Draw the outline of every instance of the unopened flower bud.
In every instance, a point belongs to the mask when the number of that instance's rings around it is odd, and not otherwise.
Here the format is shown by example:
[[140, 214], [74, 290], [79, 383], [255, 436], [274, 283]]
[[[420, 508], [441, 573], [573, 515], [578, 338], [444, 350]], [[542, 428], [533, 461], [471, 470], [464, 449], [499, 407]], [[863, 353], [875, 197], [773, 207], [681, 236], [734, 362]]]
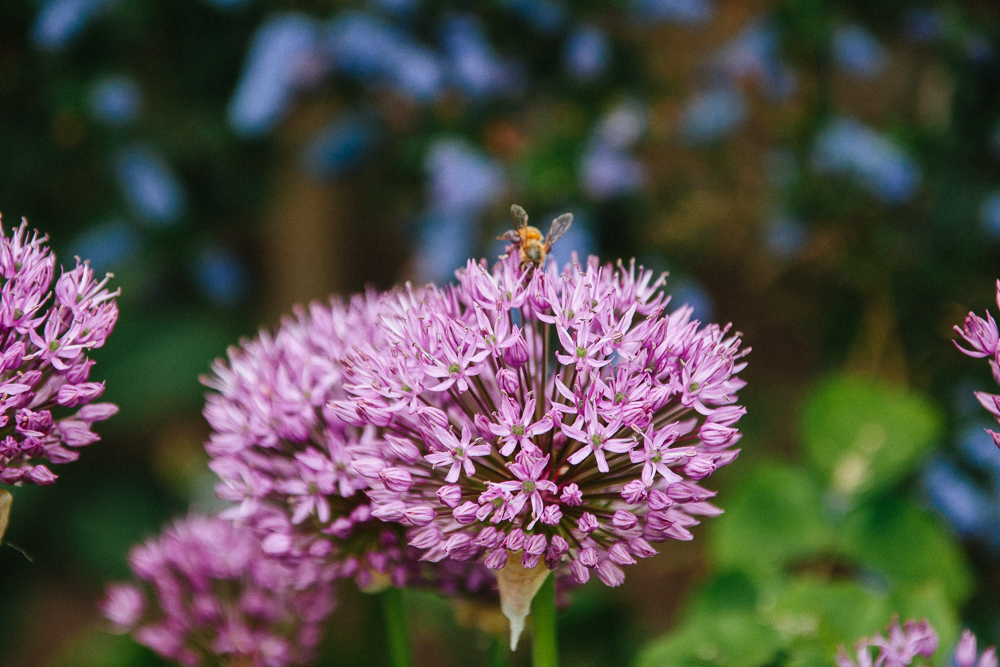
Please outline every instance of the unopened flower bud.
[[[462, 491], [460, 486], [455, 485], [441, 486], [437, 491], [436, 494], [443, 504], [450, 508], [454, 508], [457, 507], [461, 500]], [[473, 507], [477, 507], [473, 502]]]
[[515, 395], [519, 387], [517, 376], [513, 371], [507, 368], [501, 368], [497, 373], [496, 380], [500, 390], [511, 396]]
[[604, 584], [610, 587], [616, 587], [620, 585], [624, 582], [624, 572], [616, 565], [609, 560], [604, 560], [597, 567], [598, 576]]
[[522, 549], [525, 540], [525, 536], [523, 532], [520, 528], [513, 528], [508, 534], [505, 544], [506, 548], [511, 551], [518, 551]]
[[458, 523], [465, 525], [473, 523], [476, 519], [476, 514], [480, 507], [474, 501], [466, 501], [454, 509], [452, 513], [453, 516]]
[[409, 490], [413, 483], [411, 475], [409, 472], [400, 468], [388, 467], [383, 469], [379, 472], [379, 476], [386, 488], [392, 491], [401, 493]]
[[614, 562], [620, 565], [630, 565], [636, 563], [635, 559], [631, 555], [622, 543], [617, 543], [609, 548], [608, 553], [610, 559]]
[[614, 514], [612, 520], [614, 527], [620, 530], [629, 530], [637, 526], [638, 520], [636, 516], [626, 510], [617, 510]]
[[434, 511], [430, 506], [422, 505], [408, 508], [403, 511], [403, 517], [405, 521], [414, 526], [425, 526], [433, 520], [434, 516]]
[[585, 534], [588, 534], [595, 531], [599, 528], [599, 524], [595, 516], [589, 512], [585, 512], [578, 521], [577, 524], [578, 529]]
[[506, 549], [502, 548], [498, 548], [489, 553], [485, 560], [485, 566], [491, 570], [499, 571], [506, 565], [508, 557], [508, 553]]

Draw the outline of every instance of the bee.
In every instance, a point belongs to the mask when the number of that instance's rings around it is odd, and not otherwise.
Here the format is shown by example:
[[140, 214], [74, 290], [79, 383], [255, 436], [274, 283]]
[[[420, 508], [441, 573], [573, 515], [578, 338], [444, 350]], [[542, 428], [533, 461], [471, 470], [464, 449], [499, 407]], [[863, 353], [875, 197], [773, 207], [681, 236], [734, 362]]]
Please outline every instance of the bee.
[[[542, 265], [555, 242], [567, 231], [573, 220], [573, 213], [565, 213], [552, 220], [543, 242], [540, 230], [527, 224], [528, 216], [524, 209], [515, 204], [511, 208], [511, 216], [516, 228], [506, 232], [497, 239], [509, 241], [519, 252], [522, 266], [529, 264], [536, 266]], [[509, 254], [502, 255], [501, 259], [506, 259]]]

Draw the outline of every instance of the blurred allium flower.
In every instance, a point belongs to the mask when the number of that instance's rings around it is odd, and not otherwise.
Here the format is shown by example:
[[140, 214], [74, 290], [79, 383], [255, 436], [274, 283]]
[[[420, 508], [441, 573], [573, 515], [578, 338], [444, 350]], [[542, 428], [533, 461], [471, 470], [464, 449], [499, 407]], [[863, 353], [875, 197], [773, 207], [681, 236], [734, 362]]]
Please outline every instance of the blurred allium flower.
[[[164, 656], [187, 666], [202, 664], [205, 658], [226, 656], [236, 664], [257, 667], [282, 667], [309, 662], [320, 639], [322, 623], [334, 607], [332, 579], [329, 569], [307, 558], [293, 563], [268, 557], [250, 532], [221, 519], [192, 516], [168, 527], [159, 537], [134, 548], [128, 559], [137, 578], [149, 585], [119, 584], [109, 587], [101, 608], [119, 632], [133, 632], [136, 640]], [[148, 591], [153, 604], [146, 604]]]
[[[379, 455], [375, 425], [349, 426], [328, 403], [348, 396], [343, 392], [344, 371], [338, 360], [361, 343], [379, 345], [385, 334], [375, 325], [383, 296], [372, 292], [345, 303], [334, 301], [328, 306], [314, 304], [286, 319], [273, 335], [264, 333], [229, 350], [227, 362], [219, 359], [204, 383], [218, 392], [209, 394], [204, 414], [214, 430], [206, 447], [212, 459], [209, 465], [222, 479], [216, 490], [222, 498], [239, 504], [222, 515], [249, 525], [261, 540], [265, 553], [289, 559], [319, 558], [334, 566], [337, 577], [354, 577], [361, 588], [372, 589], [391, 583], [398, 586], [432, 582], [448, 590], [475, 590], [490, 580], [484, 571], [467, 567], [429, 572], [416, 561], [416, 548], [405, 545], [403, 525], [385, 523], [372, 517], [370, 503], [364, 491], [370, 483], [358, 472], [378, 475], [363, 465]], [[390, 476], [386, 478], [389, 485], [402, 483]]]
[[[926, 658], [932, 657], [938, 648], [938, 635], [932, 626], [925, 620], [918, 623], [909, 619], [901, 628], [898, 617], [894, 617], [886, 630], [887, 637], [879, 634], [859, 640], [855, 645], [855, 656], [850, 656], [843, 645], [838, 649], [837, 660], [839, 667], [907, 667], [919, 656]], [[976, 636], [970, 631], [965, 629], [951, 662], [957, 667], [997, 667], [997, 658], [995, 648], [990, 647], [977, 657]], [[876, 648], [878, 652], [873, 659], [871, 648]]]
[[[876, 634], [869, 638], [864, 638], [855, 643], [856, 661], [849, 656], [843, 644], [838, 650], [837, 661], [839, 667], [906, 667], [918, 656], [931, 657], [938, 647], [938, 635], [926, 620], [921, 622], [907, 621], [902, 628], [899, 624], [898, 617], [894, 617], [886, 630], [888, 638], [880, 634]], [[873, 662], [870, 647], [878, 648], [878, 653]]]
[[329, 406], [351, 424], [379, 426], [382, 440], [372, 457], [355, 459], [354, 470], [371, 481], [375, 517], [411, 526], [406, 537], [429, 560], [482, 561], [497, 573], [502, 601], [515, 641], [532, 597], [550, 570], [566, 565], [577, 582], [586, 582], [593, 573], [609, 587], [623, 583], [625, 566], [657, 553], [652, 544], [670, 539], [690, 540], [697, 516], [715, 516], [721, 511], [705, 501], [715, 494], [697, 483], [736, 458], [739, 433], [734, 426], [745, 410], [734, 402], [743, 382], [734, 375], [745, 366], [739, 337], [726, 328], [691, 320], [687, 306], [668, 314], [662, 280], [642, 268], [602, 265], [593, 256], [583, 268], [574, 262], [560, 274], [554, 264], [525, 270], [514, 255], [491, 270], [470, 260], [455, 286], [411, 288], [386, 296], [380, 323], [384, 341], [361, 344], [346, 366], [344, 387], [352, 396]]
[[98, 282], [86, 261], [69, 271], [62, 270], [53, 285], [55, 257], [45, 245], [48, 238], [28, 229], [25, 221], [8, 237], [0, 227], [0, 334], [3, 342], [0, 348], [0, 426], [3, 432], [0, 441], [0, 482], [7, 484], [51, 484], [57, 477], [44, 463], [65, 463], [78, 459], [78, 448], [100, 440], [90, 426], [117, 413], [117, 406], [92, 402], [103, 394], [104, 383], [87, 382], [93, 362], [85, 356], [88, 349], [101, 347], [115, 324], [118, 312], [114, 299], [120, 292], [105, 289], [110, 274]]
[[[979, 358], [989, 358], [989, 363], [995, 380], [1000, 384], [1000, 336], [996, 323], [990, 314], [986, 312], [986, 319], [980, 318], [971, 311], [967, 316], [961, 328], [957, 324], [954, 328], [969, 348], [964, 348], [955, 340], [956, 347], [968, 356]], [[1000, 422], [1000, 395], [990, 394], [983, 392], [975, 392], [976, 397], [985, 408]], [[986, 428], [996, 444], [1000, 448], [1000, 434]], [[1000, 280], [997, 280], [997, 303], [1000, 308]]]

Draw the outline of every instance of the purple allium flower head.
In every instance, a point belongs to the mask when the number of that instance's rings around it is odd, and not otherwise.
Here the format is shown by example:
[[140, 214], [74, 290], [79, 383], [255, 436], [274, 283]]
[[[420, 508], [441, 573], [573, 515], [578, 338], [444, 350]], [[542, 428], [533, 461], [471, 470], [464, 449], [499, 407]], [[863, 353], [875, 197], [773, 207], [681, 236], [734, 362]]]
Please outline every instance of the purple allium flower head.
[[[995, 321], [987, 311], [985, 320], [970, 312], [967, 316], [961, 328], [956, 325], [954, 329], [969, 347], [965, 348], [955, 341], [956, 347], [966, 355], [977, 358], [988, 358], [992, 373], [995, 381], [1000, 385], [1000, 335]], [[982, 405], [1000, 422], [1000, 395], [976, 391], [975, 395]], [[1000, 433], [986, 429], [996, 444], [1000, 448]], [[997, 303], [1000, 308], [1000, 280], [997, 280]]]
[[92, 361], [86, 357], [87, 350], [103, 346], [117, 319], [116, 292], [106, 289], [110, 274], [97, 281], [88, 263], [78, 260], [72, 271], [63, 269], [54, 281], [55, 257], [45, 245], [47, 237], [31, 231], [25, 221], [7, 237], [0, 226], [0, 332], [4, 336], [0, 354], [0, 423], [6, 433], [0, 440], [0, 484], [49, 484], [57, 479], [45, 463], [64, 463], [78, 459], [77, 448], [100, 440], [90, 426], [117, 413], [117, 407], [107, 403], [93, 403], [104, 391], [104, 383], [88, 382]]
[[369, 484], [365, 477], [387, 480], [394, 488], [402, 488], [403, 475], [390, 472], [373, 447], [375, 427], [349, 427], [327, 403], [342, 396], [343, 369], [336, 361], [361, 340], [380, 340], [381, 332], [373, 325], [381, 297], [371, 292], [346, 304], [336, 301], [327, 306], [316, 304], [297, 310], [295, 318], [287, 318], [273, 335], [266, 332], [229, 350], [228, 361], [217, 360], [211, 377], [203, 378], [205, 384], [219, 393], [208, 394], [205, 415], [213, 430], [206, 448], [212, 459], [209, 466], [222, 478], [216, 490], [222, 498], [239, 504], [223, 515], [253, 525], [268, 553], [285, 557], [322, 556], [339, 563], [339, 576], [354, 576], [363, 588], [392, 578], [401, 586], [406, 577], [399, 568], [400, 547], [392, 528], [372, 518], [370, 505], [363, 491]]
[[[919, 622], [909, 620], [901, 627], [897, 616], [893, 617], [885, 636], [878, 634], [859, 640], [855, 645], [855, 656], [851, 657], [843, 645], [839, 648], [836, 661], [840, 667], [908, 667], [919, 656], [930, 659], [937, 650], [939, 642], [937, 632], [926, 620]], [[977, 658], [976, 637], [967, 628], [963, 633], [951, 662], [958, 667], [997, 667], [997, 659], [995, 647], [990, 647]], [[873, 657], [871, 648], [876, 648], [879, 652]]]
[[[405, 532], [409, 526], [426, 525], [433, 517], [430, 507], [380, 505], [375, 512], [364, 490], [374, 483], [402, 494], [415, 482], [408, 464], [422, 455], [408, 440], [378, 437], [378, 426], [392, 417], [374, 402], [357, 407], [367, 420], [365, 425], [348, 425], [333, 401], [346, 398], [341, 358], [361, 343], [380, 346], [385, 334], [375, 324], [384, 296], [373, 292], [342, 302], [300, 308], [272, 334], [264, 333], [229, 350], [228, 361], [219, 360], [203, 383], [217, 391], [208, 395], [205, 414], [213, 430], [206, 448], [211, 457], [210, 466], [220, 477], [218, 496], [238, 504], [222, 516], [251, 525], [267, 553], [289, 559], [320, 558], [335, 567], [337, 576], [354, 578], [363, 590], [389, 585], [419, 585], [474, 590], [490, 582], [470, 565], [452, 567], [448, 572], [417, 562], [418, 548], [406, 545]], [[440, 466], [447, 475], [472, 474], [483, 445], [471, 444], [471, 431], [459, 438], [440, 428], [436, 436], [445, 454], [427, 464]], [[437, 544], [442, 536], [426, 530], [418, 539], [419, 545]], [[380, 447], [387, 448], [401, 465], [389, 465]], [[463, 567], [465, 580], [450, 581]]]
[[[582, 267], [576, 260], [559, 273], [553, 261], [542, 267], [521, 267], [515, 254], [492, 269], [470, 260], [455, 286], [412, 288], [387, 296], [381, 312], [382, 342], [362, 345], [345, 363], [344, 387], [352, 396], [329, 406], [360, 427], [371, 422], [370, 413], [382, 414], [380, 457], [386, 466], [410, 472], [411, 485], [399, 492], [375, 477], [369, 494], [378, 516], [411, 525], [407, 538], [429, 561], [476, 560], [497, 571], [502, 598], [507, 574], [532, 571], [539, 586], [548, 571], [566, 567], [578, 583], [595, 575], [610, 587], [622, 583], [624, 566], [656, 553], [651, 544], [671, 539], [689, 540], [698, 516], [716, 516], [720, 511], [705, 501], [715, 494], [695, 482], [735, 459], [740, 433], [733, 427], [745, 410], [735, 403], [746, 351], [729, 328], [692, 320], [689, 307], [668, 312], [662, 281], [643, 268], [602, 265], [593, 257]], [[405, 510], [429, 510], [431, 523], [407, 520]], [[420, 538], [427, 525], [435, 526], [442, 538], [432, 545]], [[506, 353], [517, 346], [527, 351], [523, 361]], [[403, 457], [394, 452], [405, 449], [420, 453]]]
[[136, 640], [182, 665], [201, 665], [206, 658], [225, 656], [236, 664], [258, 667], [286, 667], [309, 662], [320, 639], [322, 624], [334, 607], [332, 570], [314, 559], [286, 560], [267, 556], [251, 531], [224, 520], [193, 515], [168, 527], [159, 537], [134, 548], [129, 557], [132, 570], [144, 585], [120, 584], [110, 586], [101, 607], [118, 632], [132, 632]]

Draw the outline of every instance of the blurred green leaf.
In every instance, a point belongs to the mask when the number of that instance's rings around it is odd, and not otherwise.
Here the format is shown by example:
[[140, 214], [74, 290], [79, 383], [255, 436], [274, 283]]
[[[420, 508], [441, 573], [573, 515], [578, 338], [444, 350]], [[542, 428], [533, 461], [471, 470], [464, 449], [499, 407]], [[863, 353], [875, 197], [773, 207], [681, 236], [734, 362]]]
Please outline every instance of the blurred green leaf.
[[941, 419], [933, 405], [920, 395], [895, 387], [847, 377], [838, 377], [821, 384], [805, 406], [802, 421], [802, 438], [809, 457], [834, 491], [849, 496], [883, 489], [913, 471], [941, 433]]
[[933, 664], [939, 666], [950, 664], [951, 654], [950, 648], [956, 644], [963, 626], [956, 606], [945, 588], [936, 582], [925, 586], [908, 588], [891, 596], [889, 605], [902, 621], [909, 620], [928, 620], [938, 633], [940, 649], [934, 657]]
[[738, 487], [726, 506], [726, 511], [714, 524], [712, 532], [712, 550], [714, 559], [719, 566], [755, 573], [777, 572], [790, 561], [812, 555], [821, 550], [831, 541], [832, 529], [825, 517], [817, 484], [803, 470], [784, 464], [773, 463], [758, 469]]
[[77, 637], [69, 646], [53, 660], [50, 667], [136, 667], [161, 664], [149, 650], [139, 645], [128, 635], [114, 635], [102, 629], [95, 628]]
[[118, 428], [155, 417], [173, 413], [179, 408], [196, 408], [201, 405], [204, 388], [198, 383], [198, 377], [208, 372], [214, 358], [224, 353], [228, 345], [235, 343], [239, 334], [232, 321], [188, 313], [165, 313], [152, 317], [122, 317], [112, 339], [114, 344], [96, 354], [100, 376], [107, 384], [106, 399], [119, 405], [120, 413], [111, 424]]
[[939, 586], [953, 603], [960, 604], [970, 594], [971, 576], [959, 545], [938, 519], [910, 503], [894, 498], [887, 498], [879, 502], [859, 509], [847, 517], [844, 530], [844, 547], [852, 557], [877, 569], [884, 575], [893, 587], [912, 587]]
[[826, 663], [831, 662], [837, 647], [843, 643], [850, 644], [858, 638], [880, 630], [884, 627], [893, 612], [886, 598], [866, 590], [853, 581], [826, 581], [810, 577], [804, 577], [793, 581], [780, 595], [773, 609], [768, 614], [777, 629], [787, 636], [806, 643], [819, 642], [827, 657]]
[[125, 578], [129, 573], [125, 558], [133, 545], [158, 529], [161, 518], [156, 502], [147, 489], [139, 485], [124, 483], [117, 486], [98, 486], [67, 511], [65, 541], [77, 566], [86, 566], [104, 578]]
[[770, 663], [775, 657], [782, 644], [780, 636], [774, 628], [757, 621], [752, 613], [730, 613], [701, 618], [696, 622], [687, 623], [676, 632], [651, 644], [641, 653], [637, 663], [638, 667], [690, 667], [716, 665], [725, 665], [729, 667], [756, 667]]

